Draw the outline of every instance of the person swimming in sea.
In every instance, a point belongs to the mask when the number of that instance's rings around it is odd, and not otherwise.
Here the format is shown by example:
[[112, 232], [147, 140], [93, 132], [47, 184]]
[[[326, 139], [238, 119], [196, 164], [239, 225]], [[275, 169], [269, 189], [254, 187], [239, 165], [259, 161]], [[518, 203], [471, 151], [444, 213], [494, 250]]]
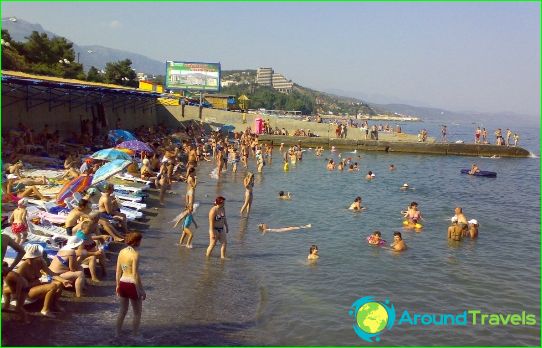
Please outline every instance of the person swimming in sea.
[[374, 231], [371, 235], [367, 237], [367, 240], [370, 245], [381, 246], [385, 245], [386, 243], [386, 241], [381, 238], [381, 232], [379, 231]]
[[375, 178], [375, 174], [371, 171], [368, 171], [367, 176], [366, 174], [366, 178], [367, 180], [371, 180]]
[[262, 223], [258, 225], [259, 230], [264, 234], [268, 232], [275, 232], [280, 233], [293, 231], [303, 229], [307, 229], [312, 227], [311, 223], [306, 225], [300, 226], [295, 226], [280, 228], [269, 228], [267, 224]]
[[391, 250], [399, 252], [406, 250], [407, 248], [406, 244], [402, 238], [402, 236], [400, 232], [396, 231], [393, 234], [394, 241], [390, 246]]
[[309, 250], [308, 260], [315, 260], [319, 258], [318, 252], [318, 248], [317, 245], [312, 245]]
[[357, 196], [354, 201], [350, 206], [348, 209], [350, 210], [359, 211], [366, 210], [364, 209], [366, 208], [361, 206], [362, 200], [361, 196]]
[[279, 199], [287, 200], [291, 199], [291, 193], [289, 192], [279, 191], [278, 196]]

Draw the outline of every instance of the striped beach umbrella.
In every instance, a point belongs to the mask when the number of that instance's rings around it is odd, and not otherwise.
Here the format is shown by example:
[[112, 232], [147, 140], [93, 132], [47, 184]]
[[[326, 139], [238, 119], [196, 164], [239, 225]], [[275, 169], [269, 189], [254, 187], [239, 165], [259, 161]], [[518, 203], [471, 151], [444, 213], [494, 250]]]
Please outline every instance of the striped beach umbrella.
[[101, 160], [112, 161], [117, 159], [130, 160], [131, 160], [131, 156], [123, 152], [113, 148], [108, 148], [110, 149], [104, 149], [96, 152], [90, 156], [90, 157], [94, 159]]
[[143, 152], [152, 153], [153, 149], [147, 144], [143, 142], [136, 140], [132, 140], [130, 141], [125, 141], [117, 145], [117, 148], [121, 148], [128, 149], [138, 152]]
[[82, 175], [73, 179], [64, 185], [60, 191], [57, 195], [56, 200], [58, 204], [63, 204], [66, 199], [70, 197], [76, 192], [82, 192], [88, 188], [91, 184], [93, 180], [93, 175], [86, 176], [88, 175]]
[[130, 160], [117, 159], [105, 164], [98, 169], [95, 173], [92, 181], [92, 185], [99, 183], [106, 180], [110, 177], [122, 171], [132, 163]]

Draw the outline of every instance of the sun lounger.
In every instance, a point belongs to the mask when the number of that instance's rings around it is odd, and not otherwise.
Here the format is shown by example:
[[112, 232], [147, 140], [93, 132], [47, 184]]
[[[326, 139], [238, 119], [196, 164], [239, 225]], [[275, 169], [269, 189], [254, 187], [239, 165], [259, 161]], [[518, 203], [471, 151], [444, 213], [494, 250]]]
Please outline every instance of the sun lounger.
[[151, 182], [134, 176], [130, 174], [126, 173], [122, 174], [116, 174], [115, 177], [122, 180], [127, 181], [143, 183], [150, 186]]
[[140, 203], [129, 201], [122, 201], [121, 204], [122, 206], [140, 211], [141, 210], [147, 208], [147, 204], [145, 203]]

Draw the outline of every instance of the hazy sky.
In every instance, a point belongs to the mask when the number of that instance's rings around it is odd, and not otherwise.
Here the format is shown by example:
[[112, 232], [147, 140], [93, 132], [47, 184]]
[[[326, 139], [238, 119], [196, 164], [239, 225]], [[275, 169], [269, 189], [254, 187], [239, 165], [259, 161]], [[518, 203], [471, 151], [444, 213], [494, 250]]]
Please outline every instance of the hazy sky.
[[79, 44], [96, 44], [140, 53], [161, 61], [170, 60], [221, 62], [223, 69], [271, 67], [301, 85], [321, 90], [340, 90], [358, 93], [371, 101], [402, 101], [416, 105], [440, 107], [456, 111], [469, 110], [496, 112], [508, 110], [540, 116], [540, 4], [532, 2], [494, 3], [246, 3], [130, 3], [64, 3], [2, 2], [2, 17], [14, 16], [42, 26]]

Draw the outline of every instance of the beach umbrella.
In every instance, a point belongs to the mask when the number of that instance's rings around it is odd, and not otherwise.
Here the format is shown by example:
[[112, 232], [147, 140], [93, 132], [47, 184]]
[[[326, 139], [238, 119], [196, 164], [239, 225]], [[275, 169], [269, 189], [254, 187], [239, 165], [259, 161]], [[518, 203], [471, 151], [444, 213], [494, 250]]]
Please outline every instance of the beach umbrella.
[[137, 140], [135, 136], [131, 133], [125, 130], [117, 129], [115, 130], [110, 130], [108, 134], [110, 140], [114, 142], [118, 141], [121, 138], [123, 138], [123, 141]]
[[90, 157], [94, 159], [101, 160], [112, 161], [117, 159], [130, 160], [131, 160], [131, 157], [127, 154], [123, 152], [113, 148], [108, 148], [110, 149], [104, 149], [96, 152], [90, 156]]
[[122, 148], [117, 148], [118, 150], [127, 154], [131, 156], [135, 155], [135, 151], [131, 150], [132, 149]]
[[125, 141], [117, 145], [117, 148], [121, 148], [128, 149], [138, 152], [145, 152], [150, 153], [154, 152], [152, 148], [147, 144], [143, 142], [136, 140], [132, 140], [128, 141]]
[[106, 180], [110, 177], [120, 172], [130, 165], [132, 162], [129, 160], [117, 159], [105, 164], [98, 169], [95, 173], [92, 181], [92, 185], [99, 183]]
[[64, 185], [60, 191], [57, 195], [56, 200], [57, 202], [62, 204], [66, 199], [70, 197], [76, 192], [82, 192], [88, 188], [91, 184], [93, 180], [93, 175], [85, 176], [87, 175], [82, 175], [73, 179]]

